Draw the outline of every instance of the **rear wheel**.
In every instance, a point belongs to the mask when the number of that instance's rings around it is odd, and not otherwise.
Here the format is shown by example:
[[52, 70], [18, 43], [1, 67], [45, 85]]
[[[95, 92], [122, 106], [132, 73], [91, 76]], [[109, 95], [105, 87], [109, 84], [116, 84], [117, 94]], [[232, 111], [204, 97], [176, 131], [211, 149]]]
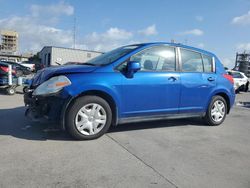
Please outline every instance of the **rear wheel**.
[[205, 116], [205, 121], [209, 124], [207, 125], [215, 126], [220, 125], [225, 119], [227, 112], [227, 104], [225, 100], [222, 96], [218, 96], [218, 95], [213, 97], [210, 103]]
[[109, 128], [111, 124], [112, 118], [112, 112], [110, 107], [108, 103], [103, 99], [97, 96], [86, 96], [76, 99], [74, 102], [70, 107], [67, 114], [66, 115], [66, 127], [70, 134], [75, 138], [81, 140], [86, 140], [95, 139], [103, 135]]

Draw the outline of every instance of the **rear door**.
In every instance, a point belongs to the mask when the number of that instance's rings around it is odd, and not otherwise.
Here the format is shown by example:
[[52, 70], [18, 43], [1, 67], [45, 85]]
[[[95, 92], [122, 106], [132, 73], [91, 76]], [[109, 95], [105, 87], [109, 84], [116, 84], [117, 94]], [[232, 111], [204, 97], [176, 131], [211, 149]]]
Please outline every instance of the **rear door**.
[[213, 89], [216, 85], [216, 74], [214, 73], [213, 62], [212, 57], [190, 50], [182, 48], [179, 48], [180, 55], [181, 69], [180, 78], [181, 76], [181, 84], [180, 107], [180, 113], [190, 113], [201, 112], [205, 110], [207, 102]]

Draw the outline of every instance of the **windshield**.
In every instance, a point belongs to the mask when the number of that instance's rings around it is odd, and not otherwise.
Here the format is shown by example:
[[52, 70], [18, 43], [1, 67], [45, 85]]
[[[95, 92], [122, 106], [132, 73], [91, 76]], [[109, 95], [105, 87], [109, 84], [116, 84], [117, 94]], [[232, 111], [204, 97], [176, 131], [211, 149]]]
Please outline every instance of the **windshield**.
[[91, 59], [90, 61], [86, 62], [87, 64], [100, 65], [106, 65], [111, 63], [115, 61], [132, 51], [138, 48], [140, 46], [138, 45], [129, 45], [131, 46], [126, 46], [118, 48], [114, 50], [108, 52], [96, 57], [96, 58]]

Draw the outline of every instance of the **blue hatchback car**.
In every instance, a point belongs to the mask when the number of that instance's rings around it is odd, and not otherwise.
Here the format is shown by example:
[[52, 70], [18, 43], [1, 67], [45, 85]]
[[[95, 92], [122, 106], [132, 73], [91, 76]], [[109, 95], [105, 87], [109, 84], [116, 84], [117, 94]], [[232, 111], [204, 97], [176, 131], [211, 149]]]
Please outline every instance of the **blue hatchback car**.
[[167, 119], [171, 118], [202, 117], [208, 125], [214, 126], [222, 123], [229, 112], [234, 103], [235, 97], [232, 77], [225, 72], [223, 66], [219, 60], [214, 54], [200, 49], [173, 43], [146, 43], [124, 46], [106, 53], [97, 57], [82, 65], [72, 65], [46, 68], [38, 72], [34, 77], [28, 91], [24, 97], [25, 103], [28, 107], [26, 115], [34, 120], [46, 120], [60, 123], [62, 129], [67, 130], [71, 135], [77, 139], [94, 139], [100, 137], [108, 130], [110, 126], [125, 123]]

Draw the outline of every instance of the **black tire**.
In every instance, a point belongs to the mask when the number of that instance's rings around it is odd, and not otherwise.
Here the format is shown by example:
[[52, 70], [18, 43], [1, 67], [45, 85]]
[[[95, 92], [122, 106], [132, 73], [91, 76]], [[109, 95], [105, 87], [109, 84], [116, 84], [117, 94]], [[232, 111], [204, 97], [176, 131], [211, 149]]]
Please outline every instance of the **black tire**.
[[27, 93], [29, 89], [28, 86], [24, 86], [23, 89], [23, 93]]
[[[226, 117], [227, 113], [227, 111], [228, 107], [226, 102], [224, 98], [221, 96], [216, 95], [215, 97], [214, 95], [210, 103], [206, 112], [205, 118], [204, 119], [207, 124], [211, 126], [217, 126], [221, 124], [222, 124]], [[220, 101], [223, 102], [224, 106], [225, 106], [224, 113], [224, 117], [218, 122], [214, 121], [212, 117], [211, 112], [213, 106], [216, 101]]]
[[239, 90], [241, 91], [241, 92], [245, 90], [245, 85], [241, 85]]
[[235, 90], [235, 94], [239, 94], [240, 93], [240, 89], [239, 88]]
[[248, 92], [249, 86], [249, 82], [247, 82], [244, 88], [244, 92]]
[[[67, 111], [65, 119], [66, 121], [65, 120], [66, 129], [73, 138], [80, 140], [90, 140], [95, 139], [100, 137], [104, 134], [106, 133], [110, 126], [112, 121], [112, 111], [109, 105], [103, 98], [96, 96], [85, 96], [77, 98], [73, 103], [72, 103]], [[106, 113], [106, 122], [103, 128], [98, 133], [91, 135], [85, 135], [83, 134], [79, 131], [78, 130], [75, 124], [75, 119], [78, 112], [82, 107], [88, 104], [92, 104], [90, 103], [95, 103], [101, 106], [102, 106]]]
[[14, 87], [10, 87], [6, 89], [7, 94], [10, 95], [14, 95], [16, 93], [16, 89]]

